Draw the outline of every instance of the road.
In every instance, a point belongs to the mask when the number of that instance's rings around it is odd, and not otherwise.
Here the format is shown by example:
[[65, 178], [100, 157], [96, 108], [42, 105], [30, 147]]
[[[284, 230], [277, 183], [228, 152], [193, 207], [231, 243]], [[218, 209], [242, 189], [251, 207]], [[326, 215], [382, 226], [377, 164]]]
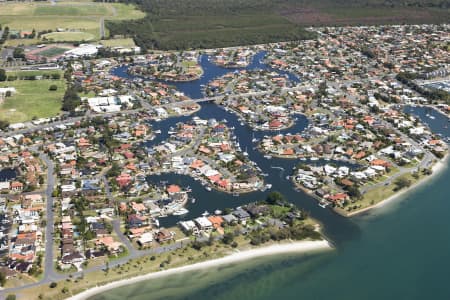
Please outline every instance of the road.
[[101, 17], [99, 21], [100, 23], [100, 39], [104, 39], [105, 35], [105, 26], [104, 17]]

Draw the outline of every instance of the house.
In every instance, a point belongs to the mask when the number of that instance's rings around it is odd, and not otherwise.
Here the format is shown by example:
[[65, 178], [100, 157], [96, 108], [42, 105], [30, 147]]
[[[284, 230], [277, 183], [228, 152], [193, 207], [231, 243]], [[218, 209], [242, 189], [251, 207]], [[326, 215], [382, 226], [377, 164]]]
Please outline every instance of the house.
[[207, 219], [211, 222], [212, 226], [216, 229], [220, 227], [221, 227], [224, 222], [223, 218], [220, 216], [209, 216]]
[[156, 240], [160, 243], [173, 239], [174, 235], [173, 233], [166, 229], [160, 229], [156, 235]]
[[184, 233], [198, 235], [199, 233], [198, 227], [195, 225], [194, 221], [190, 220], [186, 221], [183, 221], [179, 222], [179, 224]]
[[137, 241], [138, 244], [143, 247], [151, 244], [153, 240], [153, 234], [150, 232], [145, 232], [147, 233], [143, 233]]
[[134, 228], [143, 226], [144, 224], [143, 219], [140, 217], [134, 214], [130, 214], [127, 219], [127, 223], [130, 228]]
[[23, 183], [17, 181], [13, 181], [10, 186], [10, 189], [15, 192], [21, 192], [23, 189]]
[[213, 229], [213, 225], [212, 222], [205, 217], [199, 217], [194, 220], [197, 225], [198, 226], [200, 230], [205, 231], [209, 231]]
[[237, 217], [239, 221], [244, 222], [250, 219], [250, 214], [241, 208], [239, 208], [232, 212], [232, 214], [236, 217]]
[[232, 224], [237, 223], [238, 219], [233, 215], [232, 214], [228, 214], [223, 216], [222, 215], [222, 219], [228, 224]]
[[85, 258], [82, 254], [77, 251], [75, 251], [67, 255], [63, 256], [61, 260], [63, 264], [69, 265], [72, 264], [77, 264], [82, 263], [85, 259]]

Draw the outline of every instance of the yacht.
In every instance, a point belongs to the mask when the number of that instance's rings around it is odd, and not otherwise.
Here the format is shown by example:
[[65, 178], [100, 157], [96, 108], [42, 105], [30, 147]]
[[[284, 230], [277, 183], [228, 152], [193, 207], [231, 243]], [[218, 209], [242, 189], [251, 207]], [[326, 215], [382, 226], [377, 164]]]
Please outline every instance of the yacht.
[[222, 213], [222, 211], [220, 210], [215, 210], [214, 213], [216, 215], [221, 215]]
[[264, 186], [268, 189], [271, 189], [272, 188], [272, 184], [267, 184]]
[[312, 161], [316, 161], [320, 159], [316, 157], [315, 157], [311, 157], [310, 160]]
[[202, 215], [203, 216], [205, 217], [210, 215], [210, 213], [209, 212], [205, 210], [204, 214], [203, 212]]
[[161, 130], [156, 130], [155, 133], [157, 134], [161, 134]]
[[246, 152], [243, 152], [244, 157], [245, 156], [246, 156], [250, 155]]
[[195, 197], [194, 199], [193, 197], [191, 200], [191, 204], [192, 202], [194, 204], [196, 201]]
[[174, 212], [173, 215], [177, 216], [184, 215], [190, 212], [188, 210], [184, 208], [180, 208], [180, 209]]
[[212, 190], [211, 187], [207, 186], [204, 188], [208, 191], [211, 191]]
[[272, 159], [272, 156], [270, 155], [264, 155], [264, 158], [268, 159]]

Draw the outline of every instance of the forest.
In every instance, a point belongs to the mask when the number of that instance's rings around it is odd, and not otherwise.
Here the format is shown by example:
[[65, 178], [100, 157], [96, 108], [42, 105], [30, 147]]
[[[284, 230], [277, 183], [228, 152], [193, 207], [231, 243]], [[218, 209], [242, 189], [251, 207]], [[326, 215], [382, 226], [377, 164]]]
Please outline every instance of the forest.
[[211, 48], [305, 39], [312, 38], [313, 34], [305, 30], [304, 26], [327, 25], [390, 24], [436, 22], [448, 20], [450, 16], [449, 1], [443, 0], [408, 0], [402, 1], [372, 0], [224, 0], [120, 0], [120, 2], [136, 4], [139, 8], [147, 13], [145, 18], [136, 20], [119, 22], [113, 21], [107, 22], [107, 26], [112, 36], [121, 36], [132, 37], [138, 45], [145, 50], [154, 49], [169, 50]]

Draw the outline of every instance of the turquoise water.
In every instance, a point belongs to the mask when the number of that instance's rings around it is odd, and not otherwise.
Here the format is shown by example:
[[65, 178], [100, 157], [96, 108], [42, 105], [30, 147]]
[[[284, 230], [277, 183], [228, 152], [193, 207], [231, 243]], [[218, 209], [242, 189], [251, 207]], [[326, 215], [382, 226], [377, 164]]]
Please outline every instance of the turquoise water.
[[450, 196], [450, 171], [448, 167], [440, 176], [410, 192], [401, 199], [391, 203], [369, 214], [355, 219], [356, 225], [362, 230], [359, 236], [342, 243], [333, 253], [304, 255], [267, 258], [206, 271], [198, 271], [132, 285], [113, 290], [92, 298], [92, 300], [109, 299], [128, 299], [132, 300], [157, 299], [352, 299], [450, 299], [450, 286], [448, 282], [450, 275]]

